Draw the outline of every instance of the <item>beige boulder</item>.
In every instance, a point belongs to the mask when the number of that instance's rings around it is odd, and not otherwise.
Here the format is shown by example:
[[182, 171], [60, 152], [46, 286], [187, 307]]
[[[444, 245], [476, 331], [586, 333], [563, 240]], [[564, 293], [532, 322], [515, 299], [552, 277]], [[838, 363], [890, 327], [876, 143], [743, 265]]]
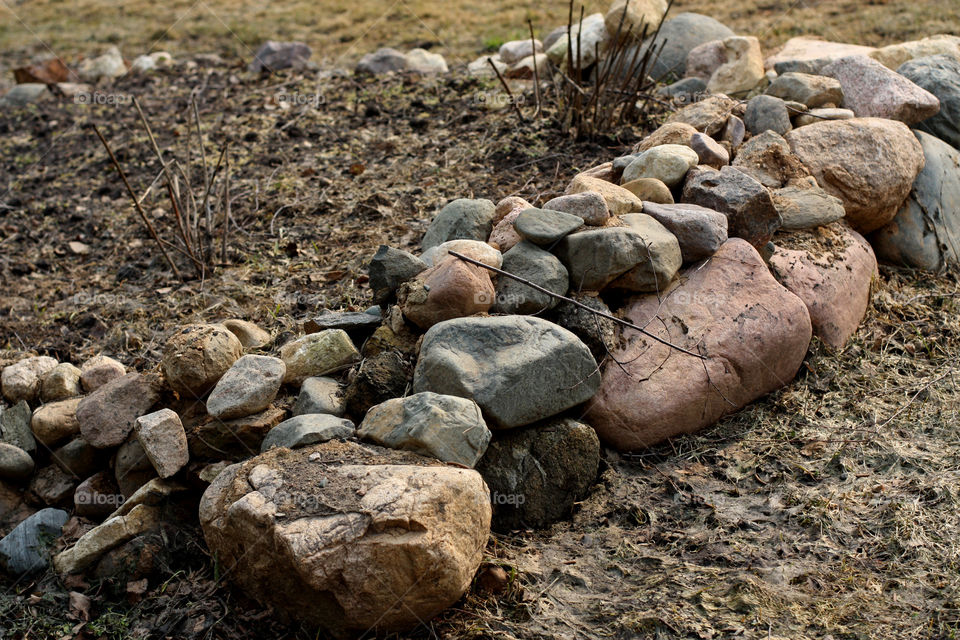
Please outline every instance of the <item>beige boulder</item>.
[[727, 60], [714, 71], [707, 84], [707, 90], [712, 93], [733, 95], [745, 94], [755, 88], [764, 77], [764, 66], [760, 44], [758, 38], [751, 36], [732, 36], [723, 40], [724, 52]]
[[375, 634], [406, 631], [433, 617], [457, 601], [469, 587], [482, 558], [489, 533], [491, 510], [488, 489], [477, 471], [436, 464], [415, 454], [348, 442], [331, 442], [295, 450], [275, 449], [224, 470], [204, 493], [198, 514], [208, 546], [223, 566], [233, 567], [229, 576], [250, 596], [286, 616], [340, 635]]
[[175, 391], [186, 399], [200, 399], [210, 390], [235, 361], [243, 355], [243, 348], [239, 339], [223, 325], [197, 324], [185, 327], [174, 333], [168, 340], [163, 350], [161, 368], [168, 384]]
[[713, 137], [723, 132], [728, 119], [739, 103], [735, 100], [726, 95], [711, 95], [704, 99], [686, 106], [669, 116], [667, 120], [667, 124], [678, 123], [685, 123], [691, 126], [697, 131], [705, 133]]
[[810, 317], [803, 302], [776, 281], [755, 249], [745, 241], [737, 238], [728, 240], [707, 263], [690, 268], [659, 300], [654, 294], [633, 297], [625, 310], [626, 319], [677, 346], [703, 355], [704, 359], [683, 353], [630, 329], [624, 331], [625, 346], [613, 351], [612, 358], [618, 363], [605, 367], [600, 388], [590, 403], [584, 420], [596, 429], [602, 441], [622, 451], [642, 449], [679, 434], [696, 432], [764, 395], [787, 384], [797, 372], [805, 356], [811, 337]]
[[642, 212], [643, 204], [639, 198], [628, 190], [618, 185], [603, 179], [579, 173], [572, 181], [566, 190], [566, 195], [587, 192], [595, 192], [601, 195], [606, 202], [611, 215], [616, 216]]
[[895, 71], [905, 62], [918, 58], [942, 54], [949, 55], [960, 61], [960, 36], [944, 34], [937, 34], [919, 40], [890, 45], [870, 52], [868, 55], [890, 69]]
[[869, 306], [872, 281], [877, 274], [877, 261], [871, 246], [862, 236], [840, 221], [823, 227], [791, 233], [777, 239], [777, 247], [770, 259], [771, 271], [780, 283], [804, 301], [810, 314], [814, 334], [831, 348], [842, 349], [859, 326]]
[[690, 146], [693, 136], [699, 131], [693, 126], [685, 122], [669, 122], [661, 126], [634, 146], [633, 153], [641, 153], [658, 146], [668, 144], [672, 144]]
[[646, 26], [646, 35], [652, 35], [663, 19], [668, 7], [667, 0], [614, 0], [606, 14], [604, 19], [607, 31], [614, 38], [619, 32], [620, 38], [627, 37], [628, 30], [632, 38], [640, 38]]
[[900, 122], [877, 118], [856, 118], [846, 120], [826, 121], [805, 126], [788, 132], [785, 137], [791, 148], [827, 193], [841, 199], [846, 213], [846, 219], [858, 232], [867, 233], [876, 230], [891, 221], [909, 194], [913, 182], [924, 166], [924, 155], [920, 144], [907, 126]]

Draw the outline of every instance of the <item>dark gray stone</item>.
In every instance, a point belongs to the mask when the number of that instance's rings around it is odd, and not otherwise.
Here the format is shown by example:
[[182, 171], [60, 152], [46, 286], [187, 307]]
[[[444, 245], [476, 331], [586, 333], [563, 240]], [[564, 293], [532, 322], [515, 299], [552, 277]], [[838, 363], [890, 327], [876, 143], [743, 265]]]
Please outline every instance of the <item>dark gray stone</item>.
[[421, 244], [424, 251], [449, 240], [462, 239], [478, 240], [484, 242], [488, 239], [492, 230], [495, 211], [495, 204], [489, 200], [481, 199], [457, 199], [446, 205], [434, 218], [425, 234]]
[[682, 104], [692, 102], [700, 96], [705, 94], [707, 90], [707, 84], [703, 79], [696, 77], [687, 77], [660, 88], [658, 91], [659, 94], [673, 99]]
[[576, 502], [584, 498], [596, 479], [599, 465], [600, 447], [597, 435], [591, 427], [569, 419], [553, 419], [535, 425], [501, 434], [490, 445], [477, 467], [490, 489], [493, 512], [492, 528], [499, 531], [528, 527], [544, 527], [567, 516]]
[[918, 123], [916, 127], [937, 137], [960, 150], [960, 61], [948, 55], [942, 54], [914, 59], [901, 65], [898, 70], [900, 74], [934, 95], [940, 100], [940, 109], [939, 113]]
[[600, 376], [595, 360], [587, 347], [572, 333], [546, 320], [525, 316], [478, 317], [462, 318], [445, 321], [431, 327], [425, 334], [414, 376], [413, 392], [429, 391], [472, 399], [481, 407], [491, 427], [508, 428], [526, 425], [562, 412], [591, 398], [599, 386]]
[[831, 77], [792, 72], [777, 76], [764, 93], [788, 101], [795, 101], [811, 108], [820, 107], [831, 102], [836, 107], [843, 103], [843, 92], [839, 81]]
[[[569, 287], [568, 271], [556, 256], [526, 241], [522, 241], [504, 254], [502, 270], [530, 281], [556, 294], [565, 295]], [[527, 315], [553, 308], [557, 304], [557, 299], [510, 278], [501, 276], [497, 279], [495, 303], [491, 311], [498, 313]]]
[[5, 408], [0, 407], [0, 442], [10, 444], [19, 448], [32, 455], [36, 450], [36, 441], [30, 427], [32, 412], [27, 402], [22, 400], [13, 406]]
[[774, 69], [778, 76], [792, 72], [802, 73], [814, 75], [818, 75], [820, 70], [832, 62], [835, 58], [821, 58], [812, 60], [790, 60], [779, 62], [774, 65]]
[[754, 134], [758, 134], [771, 130], [782, 136], [792, 128], [789, 112], [784, 101], [779, 98], [768, 95], [759, 95], [750, 99], [747, 104], [744, 120], [747, 130]]
[[371, 334], [381, 323], [381, 316], [363, 312], [325, 312], [304, 323], [303, 328], [306, 334], [318, 333], [328, 329], [340, 329], [345, 330], [355, 344], [362, 344], [363, 340]]
[[[555, 323], [572, 332], [589, 348], [595, 359], [599, 362], [607, 356], [608, 352], [618, 348], [618, 325], [613, 320], [599, 316], [567, 301], [562, 301], [553, 309], [552, 318]], [[612, 315], [610, 308], [598, 297], [579, 293], [571, 293], [569, 297], [590, 308], [600, 312]]]
[[375, 303], [382, 304], [389, 301], [400, 284], [409, 280], [427, 268], [426, 264], [419, 258], [405, 251], [385, 245], [381, 245], [371, 261], [369, 268], [370, 286], [373, 293]]
[[[685, 75], [687, 56], [692, 49], [704, 43], [716, 40], [722, 40], [735, 34], [730, 28], [711, 17], [694, 13], [684, 12], [664, 21], [661, 27], [655, 43], [656, 48], [663, 46], [659, 56], [648, 72], [655, 80], [659, 80], [671, 74], [678, 79]], [[651, 36], [645, 40], [642, 46], [644, 51], [654, 42]]]
[[91, 475], [102, 466], [103, 459], [102, 450], [95, 448], [80, 437], [77, 437], [52, 452], [51, 461], [67, 473], [79, 477], [87, 477]]
[[38, 572], [46, 568], [49, 563], [48, 546], [61, 535], [62, 527], [70, 516], [67, 512], [59, 509], [45, 508], [32, 515], [22, 522], [0, 541], [0, 566], [11, 575], [16, 576]]
[[807, 186], [789, 186], [771, 191], [773, 201], [783, 221], [782, 228], [786, 230], [794, 230], [807, 229], [825, 225], [843, 218], [845, 213], [842, 201], [838, 198], [830, 195], [816, 184]]
[[909, 196], [892, 222], [872, 234], [869, 238], [879, 259], [889, 263], [937, 271], [946, 265], [960, 263], [960, 152], [937, 137], [923, 132], [915, 132], [924, 152], [925, 166], [915, 180]]
[[355, 72], [358, 74], [364, 74], [377, 75], [389, 72], [397, 72], [406, 70], [408, 63], [406, 56], [401, 52], [395, 49], [387, 47], [364, 55], [356, 66]]
[[336, 438], [347, 438], [355, 434], [354, 423], [346, 419], [326, 414], [304, 414], [282, 422], [268, 432], [261, 445], [261, 453], [273, 448], [284, 447], [291, 449], [329, 441]]
[[578, 216], [557, 211], [545, 210], [534, 208], [523, 209], [514, 222], [514, 228], [523, 238], [537, 245], [551, 245], [584, 225], [584, 220]]
[[728, 222], [725, 215], [714, 210], [693, 204], [660, 204], [644, 202], [644, 212], [655, 219], [670, 231], [678, 240], [684, 264], [712, 256], [728, 238], [727, 231]]
[[22, 480], [30, 477], [34, 469], [34, 462], [31, 456], [24, 450], [16, 446], [6, 443], [0, 443], [0, 479], [13, 480]]
[[302, 42], [287, 42], [267, 41], [257, 50], [254, 60], [248, 65], [251, 72], [271, 72], [283, 69], [291, 69], [300, 70], [306, 67], [312, 54], [310, 47]]
[[308, 414], [328, 414], [341, 417], [345, 414], [345, 402], [342, 396], [340, 385], [335, 379], [327, 377], [312, 377], [304, 380], [300, 392], [292, 411], [293, 416]]
[[780, 216], [774, 205], [769, 191], [758, 181], [734, 167], [728, 166], [718, 171], [714, 170], [692, 171], [683, 190], [683, 201], [718, 211], [728, 218], [728, 235], [745, 239], [756, 248], [764, 246], [772, 237], [781, 224]]

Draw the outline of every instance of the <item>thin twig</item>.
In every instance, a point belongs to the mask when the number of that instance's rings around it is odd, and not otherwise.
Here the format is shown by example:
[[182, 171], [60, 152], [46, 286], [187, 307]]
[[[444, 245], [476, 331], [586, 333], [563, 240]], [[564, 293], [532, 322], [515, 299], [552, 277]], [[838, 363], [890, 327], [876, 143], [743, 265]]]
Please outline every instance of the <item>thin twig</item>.
[[535, 117], [539, 117], [541, 113], [541, 103], [537, 57], [536, 41], [534, 35], [532, 20], [528, 19], [528, 25], [530, 33], [534, 64], [533, 63], [534, 81], [535, 93], [537, 109]]
[[511, 91], [496, 65], [490, 57], [488, 57], [487, 61], [496, 74], [501, 84], [506, 92], [515, 111], [521, 122], [525, 122], [525, 119], [520, 108]]
[[700, 354], [690, 351], [661, 338], [630, 322], [590, 307], [571, 298], [558, 294], [516, 275], [491, 266], [451, 250], [449, 254], [457, 258], [522, 283], [544, 294], [571, 304], [588, 312], [613, 321], [621, 325], [635, 330], [660, 343], [690, 356], [703, 360], [708, 359]]
[[120, 176], [137, 211], [148, 230], [151, 236], [157, 244], [167, 262], [178, 278], [182, 281], [184, 280], [179, 270], [166, 251], [155, 229], [143, 210], [123, 170], [108, 143], [97, 127], [92, 125], [93, 129], [105, 148], [115, 168]]

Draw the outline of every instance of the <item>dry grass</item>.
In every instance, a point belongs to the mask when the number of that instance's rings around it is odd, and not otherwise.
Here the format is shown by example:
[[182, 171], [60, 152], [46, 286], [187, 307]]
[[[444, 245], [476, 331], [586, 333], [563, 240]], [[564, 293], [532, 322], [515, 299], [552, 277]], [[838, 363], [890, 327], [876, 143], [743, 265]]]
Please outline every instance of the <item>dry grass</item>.
[[[540, 31], [566, 23], [566, 3], [422, 0], [287, 0], [279, 3], [244, 0], [172, 0], [168, 2], [133, 1], [113, 4], [95, 0], [31, 0], [19, 3], [0, 1], [0, 48], [22, 58], [52, 51], [67, 57], [98, 52], [107, 44], [116, 44], [130, 57], [152, 50], [168, 49], [176, 54], [213, 51], [249, 59], [258, 45], [266, 39], [302, 39], [314, 48], [316, 62], [346, 67], [362, 54], [381, 46], [431, 46], [446, 55], [451, 63], [471, 61], [483, 50], [510, 39], [526, 37], [526, 21], [529, 17]], [[766, 48], [777, 46], [792, 36], [806, 34], [878, 45], [944, 32], [960, 33], [960, 12], [948, 10], [949, 1], [931, 0], [679, 0], [672, 11], [697, 11], [719, 18], [740, 33], [758, 35]], [[606, 10], [609, 3], [602, 0], [585, 0], [586, 13]]]

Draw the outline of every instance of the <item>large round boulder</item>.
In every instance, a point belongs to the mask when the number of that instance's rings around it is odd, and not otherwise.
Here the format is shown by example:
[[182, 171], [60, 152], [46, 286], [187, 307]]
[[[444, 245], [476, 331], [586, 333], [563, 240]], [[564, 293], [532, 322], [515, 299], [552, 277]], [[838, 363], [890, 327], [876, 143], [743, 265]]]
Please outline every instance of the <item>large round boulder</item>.
[[689, 268], [673, 287], [660, 297], [648, 295], [634, 297], [625, 309], [625, 318], [660, 338], [704, 358], [688, 355], [628, 328], [624, 332], [625, 346], [612, 352], [612, 363], [605, 368], [601, 385], [584, 418], [606, 443], [622, 451], [638, 450], [679, 434], [696, 432], [764, 395], [787, 384], [797, 372], [805, 356], [812, 335], [809, 315], [804, 302], [777, 282], [755, 249], [742, 239], [729, 239], [707, 263]]
[[199, 509], [204, 536], [214, 556], [246, 594], [289, 617], [340, 636], [407, 631], [456, 602], [466, 592], [480, 563], [489, 533], [491, 509], [486, 485], [477, 471], [442, 465], [416, 455], [352, 442], [330, 442], [302, 449], [276, 449], [225, 469], [205, 491]]
[[912, 184], [924, 165], [924, 158], [921, 146], [908, 127], [900, 122], [879, 118], [856, 118], [847, 120], [825, 121], [797, 128], [787, 133], [785, 137], [792, 150], [810, 171], [823, 189], [843, 201], [847, 220], [858, 232], [867, 233], [876, 230], [891, 221], [908, 195]]
[[225, 327], [221, 325], [198, 324], [188, 326], [174, 333], [168, 340], [163, 350], [161, 367], [167, 382], [173, 390], [186, 399], [200, 399], [215, 385], [220, 378], [243, 354], [243, 348], [238, 338]]

